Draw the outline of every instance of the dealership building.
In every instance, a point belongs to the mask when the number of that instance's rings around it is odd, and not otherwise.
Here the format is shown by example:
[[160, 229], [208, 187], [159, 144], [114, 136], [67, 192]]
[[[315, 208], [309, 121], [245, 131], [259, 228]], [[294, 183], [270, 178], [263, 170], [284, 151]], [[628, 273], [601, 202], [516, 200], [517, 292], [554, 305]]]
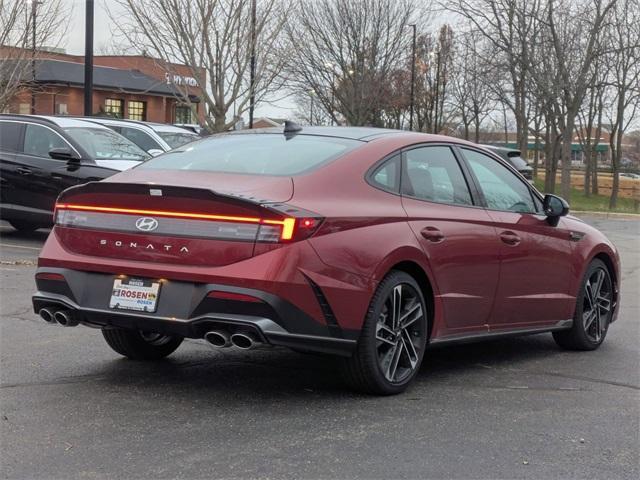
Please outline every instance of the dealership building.
[[[202, 124], [204, 119], [204, 107], [201, 101], [201, 93], [191, 68], [185, 65], [169, 64], [148, 56], [138, 55], [134, 56], [95, 56], [93, 74], [93, 115], [108, 115], [126, 119], [165, 123]], [[54, 52], [42, 51], [37, 53], [35, 64], [35, 114], [84, 116], [84, 57]], [[10, 101], [6, 113], [31, 114], [32, 91], [24, 88]], [[27, 68], [27, 80], [31, 81], [31, 68]], [[0, 47], [0, 59], [7, 61], [7, 55], [3, 55]], [[204, 78], [204, 70], [200, 69], [200, 76]]]

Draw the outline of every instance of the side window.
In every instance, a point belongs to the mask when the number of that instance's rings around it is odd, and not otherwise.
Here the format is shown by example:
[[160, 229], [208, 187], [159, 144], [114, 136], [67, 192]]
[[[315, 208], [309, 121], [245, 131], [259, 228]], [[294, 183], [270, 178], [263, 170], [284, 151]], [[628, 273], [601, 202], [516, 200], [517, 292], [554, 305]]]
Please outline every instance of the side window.
[[24, 140], [24, 154], [46, 158], [50, 158], [49, 153], [50, 150], [56, 148], [69, 148], [69, 145], [55, 132], [43, 126], [32, 124], [27, 124], [26, 126]]
[[543, 204], [542, 202], [537, 196], [533, 195], [532, 196], [534, 200], [535, 209], [537, 213], [544, 213]]
[[397, 193], [399, 192], [399, 187], [400, 159], [400, 155], [397, 155], [387, 161], [375, 171], [371, 177], [371, 182], [383, 189]]
[[6, 122], [2, 121], [4, 122], [0, 122], [0, 150], [8, 152], [18, 152], [18, 140], [19, 142], [21, 124], [13, 122]]
[[451, 149], [445, 146], [430, 146], [411, 149], [405, 153], [405, 167], [403, 171], [402, 188], [403, 194], [420, 199], [441, 203], [465, 205], [472, 205], [472, 200], [468, 187], [461, 170]]
[[463, 148], [464, 154], [480, 185], [489, 209], [525, 213], [536, 213], [536, 208], [530, 190], [519, 178], [506, 167], [490, 157], [474, 150]]
[[126, 127], [122, 127], [119, 133], [127, 138], [147, 152], [152, 149], [158, 149], [163, 150], [152, 137], [151, 137], [146, 133], [138, 129]]

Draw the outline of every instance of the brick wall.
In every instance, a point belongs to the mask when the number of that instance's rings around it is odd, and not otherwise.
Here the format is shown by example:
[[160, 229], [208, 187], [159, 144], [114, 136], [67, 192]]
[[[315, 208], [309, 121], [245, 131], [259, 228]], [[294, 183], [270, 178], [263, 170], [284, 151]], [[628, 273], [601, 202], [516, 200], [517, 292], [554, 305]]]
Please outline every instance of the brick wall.
[[[171, 77], [175, 74], [185, 77], [195, 77], [199, 75], [206, 79], [204, 68], [197, 68], [195, 73], [190, 67], [184, 65], [168, 64], [154, 58], [143, 56], [94, 56], [94, 66], [105, 66], [130, 70], [138, 70], [163, 82], [166, 81], [167, 72]], [[93, 113], [99, 113], [104, 106], [104, 100], [109, 97], [124, 100], [124, 118], [128, 118], [128, 101], [146, 101], [147, 115], [147, 121], [163, 123], [175, 123], [175, 106], [178, 102], [176, 98], [144, 94], [126, 94], [98, 89], [94, 87], [93, 98]], [[43, 86], [41, 91], [36, 96], [36, 113], [46, 115], [59, 114], [58, 104], [66, 104], [68, 115], [84, 115], [83, 89], [79, 87], [55, 86]], [[84, 63], [84, 56], [63, 54], [43, 51], [38, 53], [38, 58]], [[21, 92], [10, 104], [9, 111], [13, 113], [20, 113], [20, 104], [31, 104], [31, 96], [29, 92]], [[202, 103], [196, 106], [197, 116], [201, 124], [204, 123], [204, 108]], [[0, 46], [0, 58], [13, 56], [11, 48]], [[197, 87], [186, 86], [188, 93], [200, 97], [203, 90]]]

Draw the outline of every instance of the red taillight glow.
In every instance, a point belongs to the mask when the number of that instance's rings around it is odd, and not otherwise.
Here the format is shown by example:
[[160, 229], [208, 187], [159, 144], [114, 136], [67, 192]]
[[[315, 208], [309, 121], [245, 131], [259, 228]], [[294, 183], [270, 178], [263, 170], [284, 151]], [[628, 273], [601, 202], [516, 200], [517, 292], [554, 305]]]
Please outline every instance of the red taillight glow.
[[262, 300], [256, 297], [249, 295], [239, 293], [223, 291], [215, 291], [215, 290], [208, 293], [207, 297], [225, 300], [241, 301], [255, 303], [262, 303]]
[[293, 239], [296, 222], [296, 218], [285, 218], [281, 220], [271, 219], [265, 219], [258, 217], [237, 216], [210, 214], [191, 212], [182, 212], [158, 210], [136, 209], [116, 207], [109, 207], [61, 203], [55, 205], [54, 213], [60, 210], [67, 210], [97, 212], [133, 215], [144, 215], [175, 218], [182, 218], [200, 220], [206, 220], [260, 224], [282, 226], [280, 237], [281, 240], [289, 240]]

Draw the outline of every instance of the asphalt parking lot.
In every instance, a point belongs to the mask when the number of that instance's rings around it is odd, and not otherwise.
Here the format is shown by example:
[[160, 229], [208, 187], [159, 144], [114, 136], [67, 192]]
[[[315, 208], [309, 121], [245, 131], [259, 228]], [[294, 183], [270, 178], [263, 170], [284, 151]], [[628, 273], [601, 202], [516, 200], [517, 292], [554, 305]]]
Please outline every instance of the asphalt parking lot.
[[98, 329], [50, 327], [32, 313], [30, 301], [37, 253], [47, 234], [19, 235], [6, 225], [0, 226], [1, 273], [0, 310], [0, 477], [9, 479], [138, 478], [573, 478], [631, 479], [640, 477], [640, 219], [584, 215], [584, 219], [602, 229], [621, 250], [623, 269], [621, 313], [603, 346], [595, 352], [581, 353], [559, 351], [549, 334], [481, 344], [430, 350], [413, 387], [404, 395], [381, 398], [364, 396], [346, 391], [330, 359], [278, 349], [250, 351], [214, 350], [203, 343], [187, 342], [165, 362], [146, 364], [122, 360], [106, 346]]

